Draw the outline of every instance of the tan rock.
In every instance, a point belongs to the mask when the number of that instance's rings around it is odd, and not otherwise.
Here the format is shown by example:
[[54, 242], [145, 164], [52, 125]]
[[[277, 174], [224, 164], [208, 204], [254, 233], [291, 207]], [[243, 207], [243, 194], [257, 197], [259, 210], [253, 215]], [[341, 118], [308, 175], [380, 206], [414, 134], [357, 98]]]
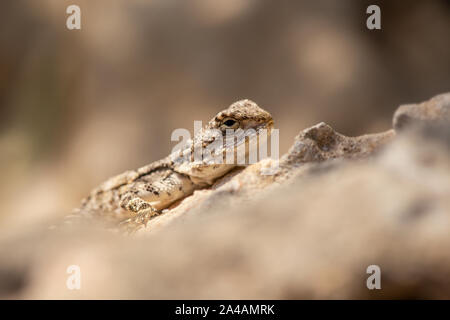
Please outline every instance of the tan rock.
[[425, 122], [450, 121], [450, 93], [445, 93], [436, 96], [429, 100], [418, 104], [401, 105], [396, 111], [393, 118], [393, 125], [395, 130], [402, 130], [412, 125]]
[[[396, 134], [391, 130], [383, 133], [354, 137], [342, 136], [324, 122], [300, 132], [288, 153], [277, 162], [267, 159], [234, 173], [218, 182], [211, 189], [197, 191], [166, 213], [152, 220], [148, 228], [133, 237], [127, 237], [90, 226], [50, 232], [37, 226], [35, 232], [0, 240], [0, 298], [101, 298], [198, 299], [367, 298], [450, 298], [450, 131], [440, 126]], [[66, 286], [68, 265], [80, 265], [82, 277], [82, 290], [68, 290]], [[369, 290], [366, 285], [369, 265], [378, 265], [381, 270], [381, 290]], [[443, 106], [444, 98], [435, 99], [421, 105]], [[268, 168], [277, 164], [280, 168], [272, 175], [262, 174]], [[422, 109], [402, 107], [395, 114], [408, 113]]]

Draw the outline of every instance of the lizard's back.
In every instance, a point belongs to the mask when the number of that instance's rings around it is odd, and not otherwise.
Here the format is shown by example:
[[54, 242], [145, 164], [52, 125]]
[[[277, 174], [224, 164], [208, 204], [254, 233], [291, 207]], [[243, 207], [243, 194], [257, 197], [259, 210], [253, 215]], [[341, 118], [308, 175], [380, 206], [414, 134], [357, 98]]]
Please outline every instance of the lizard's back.
[[110, 178], [92, 190], [88, 196], [83, 199], [80, 207], [76, 211], [84, 216], [89, 215], [103, 216], [112, 220], [121, 220], [130, 216], [130, 212], [123, 210], [120, 206], [120, 202], [123, 195], [137, 188], [141, 184], [154, 182], [162, 180], [166, 176], [171, 173], [170, 167], [172, 162], [169, 157], [160, 160], [147, 165], [135, 170], [129, 170]]

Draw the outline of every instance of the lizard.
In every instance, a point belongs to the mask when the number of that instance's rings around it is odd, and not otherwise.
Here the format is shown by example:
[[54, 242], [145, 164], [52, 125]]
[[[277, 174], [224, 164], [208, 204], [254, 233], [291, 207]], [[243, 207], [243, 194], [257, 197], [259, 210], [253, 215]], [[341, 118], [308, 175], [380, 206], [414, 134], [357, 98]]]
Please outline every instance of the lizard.
[[149, 164], [135, 170], [130, 170], [109, 179], [91, 191], [89, 195], [83, 199], [79, 208], [75, 209], [71, 216], [97, 216], [117, 223], [122, 227], [131, 232], [146, 226], [148, 221], [176, 202], [189, 196], [196, 190], [211, 187], [213, 183], [240, 165], [235, 161], [228, 163], [230, 161], [216, 162], [205, 159], [194, 161], [194, 154], [197, 147], [206, 148], [217, 140], [217, 133], [223, 137], [234, 131], [234, 136], [215, 151], [221, 158], [228, 151], [235, 157], [238, 147], [244, 145], [246, 154], [248, 153], [248, 140], [241, 133], [251, 129], [258, 137], [261, 129], [266, 129], [269, 135], [274, 123], [271, 114], [261, 108], [251, 100], [245, 99], [231, 104], [228, 108], [221, 111], [196, 133], [193, 139], [189, 139], [184, 148], [162, 159]]

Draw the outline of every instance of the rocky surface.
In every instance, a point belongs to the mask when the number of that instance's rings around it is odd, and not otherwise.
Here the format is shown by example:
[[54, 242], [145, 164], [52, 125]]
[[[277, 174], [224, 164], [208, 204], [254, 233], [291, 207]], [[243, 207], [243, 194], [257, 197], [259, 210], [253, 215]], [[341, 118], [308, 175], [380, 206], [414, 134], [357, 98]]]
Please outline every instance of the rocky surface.
[[429, 100], [419, 104], [413, 104], [401, 105], [394, 114], [393, 121], [394, 129], [398, 131], [408, 127], [408, 126], [416, 124], [427, 124], [434, 125], [438, 122], [446, 122], [450, 121], [450, 96], [448, 93], [436, 96]]
[[[43, 226], [30, 233], [0, 239], [0, 297], [7, 298], [225, 298], [229, 299], [288, 298], [450, 298], [450, 153], [449, 92], [435, 97], [425, 103], [400, 106], [394, 116], [394, 129], [386, 132], [355, 137], [347, 137], [338, 133], [325, 123], [320, 123], [301, 132], [288, 152], [278, 160], [266, 159], [219, 181], [211, 189], [198, 191], [164, 214], [152, 220], [147, 228], [130, 237], [110, 233], [96, 226], [50, 231]], [[80, 265], [82, 277], [81, 290], [67, 290], [68, 265]], [[367, 269], [372, 264], [381, 268], [381, 290], [370, 290], [366, 287]], [[264, 174], [270, 166], [279, 168], [273, 175]]]
[[140, 230], [140, 234], [157, 231], [160, 226], [165, 225], [187, 214], [194, 209], [203, 212], [210, 210], [215, 210], [216, 202], [226, 198], [231, 202], [236, 202], [242, 200], [248, 200], [258, 196], [259, 192], [267, 187], [276, 187], [284, 183], [289, 183], [290, 177], [307, 172], [311, 167], [306, 164], [318, 164], [327, 160], [338, 159], [359, 159], [364, 158], [375, 152], [395, 136], [395, 132], [391, 130], [383, 133], [366, 135], [358, 137], [347, 137], [334, 131], [330, 126], [322, 122], [301, 132], [295, 139], [294, 143], [287, 154], [283, 155], [280, 160], [266, 159], [248, 167], [244, 170], [239, 170], [217, 182], [210, 190], [195, 191], [194, 195], [182, 201], [180, 205], [153, 219], [149, 224], [149, 228]]

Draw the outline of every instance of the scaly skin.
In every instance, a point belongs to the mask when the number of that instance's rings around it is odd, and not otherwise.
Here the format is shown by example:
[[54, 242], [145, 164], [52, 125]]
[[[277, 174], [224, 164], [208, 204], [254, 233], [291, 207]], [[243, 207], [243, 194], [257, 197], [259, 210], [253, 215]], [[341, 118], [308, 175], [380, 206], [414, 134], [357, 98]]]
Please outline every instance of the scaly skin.
[[208, 160], [192, 161], [195, 148], [206, 148], [215, 141], [215, 135], [220, 134], [223, 138], [227, 129], [235, 129], [236, 133], [232, 143], [227, 143], [218, 151], [225, 160], [226, 151], [236, 154], [238, 148], [247, 140], [237, 133], [252, 129], [258, 134], [260, 129], [267, 129], [270, 133], [273, 123], [271, 115], [249, 100], [242, 100], [232, 104], [229, 108], [220, 112], [190, 141], [180, 153], [174, 153], [163, 159], [152, 163], [136, 170], [128, 171], [111, 178], [93, 190], [88, 197], [83, 200], [80, 208], [76, 209], [73, 216], [98, 216], [115, 222], [120, 221], [120, 225], [124, 227], [129, 231], [135, 231], [140, 227], [145, 226], [150, 219], [175, 202], [190, 195], [197, 189], [209, 187], [217, 180], [239, 165], [235, 163], [207, 163]]

